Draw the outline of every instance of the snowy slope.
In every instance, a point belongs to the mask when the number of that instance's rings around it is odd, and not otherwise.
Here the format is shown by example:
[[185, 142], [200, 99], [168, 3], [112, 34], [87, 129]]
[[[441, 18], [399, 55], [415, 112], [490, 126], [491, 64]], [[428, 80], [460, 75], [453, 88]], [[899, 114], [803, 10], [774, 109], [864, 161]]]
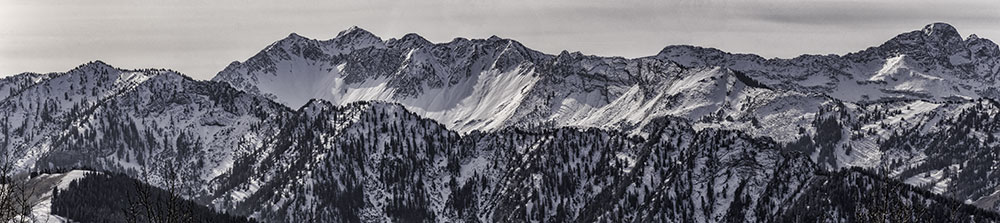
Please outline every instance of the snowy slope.
[[33, 189], [39, 194], [33, 200], [32, 214], [33, 222], [44, 222], [49, 223], [70, 222], [66, 218], [52, 214], [51, 210], [52, 200], [52, 193], [54, 189], [62, 190], [66, 190], [71, 182], [81, 178], [91, 171], [79, 170], [75, 170], [64, 173], [44, 174], [34, 177], [29, 181], [29, 185], [33, 185]]

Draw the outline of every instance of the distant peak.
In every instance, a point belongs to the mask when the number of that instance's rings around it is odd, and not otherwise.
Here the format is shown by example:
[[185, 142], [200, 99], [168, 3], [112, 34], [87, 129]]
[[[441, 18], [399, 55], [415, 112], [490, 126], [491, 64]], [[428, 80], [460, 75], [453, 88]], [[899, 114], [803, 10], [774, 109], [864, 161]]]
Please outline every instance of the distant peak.
[[111, 66], [106, 63], [100, 60], [93, 60], [95, 61], [88, 62], [87, 65], [96, 65]]
[[686, 45], [669, 45], [667, 46], [666, 46], [662, 49], [661, 50], [659, 54], [663, 54], [668, 52], [679, 51], [692, 51], [696, 48], [698, 48], [696, 46]]
[[957, 34], [957, 30], [951, 25], [946, 23], [939, 22], [935, 23], [929, 24], [924, 27], [922, 31], [927, 35], [946, 34]]
[[309, 39], [296, 33], [292, 32], [292, 33], [288, 34], [288, 36], [279, 40], [272, 45], [272, 46], [277, 45], [294, 44], [301, 41], [307, 40]]
[[373, 43], [382, 42], [383, 40], [377, 36], [363, 29], [356, 26], [352, 26], [352, 27], [346, 30], [340, 32], [334, 40], [346, 44], [358, 44]]
[[100, 60], [96, 60], [89, 62], [80, 66], [80, 68], [88, 67], [91, 68], [109, 68], [113, 69], [114, 67]]
[[418, 42], [424, 44], [430, 44], [430, 41], [427, 40], [423, 37], [417, 34], [413, 33], [408, 33], [401, 38], [402, 41], [413, 42]]
[[409, 33], [398, 39], [390, 39], [388, 45], [393, 45], [391, 46], [397, 47], [410, 48], [421, 47], [434, 44], [417, 34], [413, 33]]
[[117, 70], [116, 68], [100, 60], [94, 60], [78, 66], [67, 72], [84, 72], [84, 73], [96, 71], [100, 72], [101, 71], [106, 71]]
[[348, 37], [357, 36], [374, 36], [374, 34], [373, 34], [368, 31], [357, 26], [353, 26], [343, 31], [339, 32], [336, 38]]
[[715, 48], [709, 48], [697, 46], [689, 45], [668, 45], [661, 50], [657, 55], [664, 56], [677, 56], [697, 54], [699, 55], [704, 54], [727, 54], [729, 53]]
[[585, 56], [580, 52], [578, 51], [570, 52], [566, 50], [562, 50], [559, 55], [556, 56], [557, 62], [562, 63], [567, 63], [571, 61], [576, 60]]
[[956, 28], [949, 24], [939, 22], [926, 25], [921, 31], [924, 35], [936, 40], [948, 42], [955, 41], [961, 41], [962, 39]]
[[298, 44], [298, 43], [309, 39], [296, 33], [292, 32], [286, 37], [278, 40], [273, 43], [265, 48], [263, 51], [268, 51], [275, 48], [280, 48], [291, 45]]
[[456, 43], [467, 42], [470, 40], [462, 37], [456, 37], [452, 39], [451, 43]]
[[941, 50], [947, 50], [962, 44], [963, 39], [954, 27], [946, 23], [939, 22], [926, 25], [923, 29], [900, 34], [878, 47], [880, 50], [890, 50], [895, 51], [904, 50], [911, 53], [922, 52], [928, 53], [932, 52], [937, 52]]
[[425, 38], [424, 38], [418, 34], [414, 33], [407, 33], [409, 34], [405, 34], [401, 39], [406, 40], [425, 40]]
[[290, 33], [286, 38], [291, 39], [293, 39], [306, 38], [294, 32]]

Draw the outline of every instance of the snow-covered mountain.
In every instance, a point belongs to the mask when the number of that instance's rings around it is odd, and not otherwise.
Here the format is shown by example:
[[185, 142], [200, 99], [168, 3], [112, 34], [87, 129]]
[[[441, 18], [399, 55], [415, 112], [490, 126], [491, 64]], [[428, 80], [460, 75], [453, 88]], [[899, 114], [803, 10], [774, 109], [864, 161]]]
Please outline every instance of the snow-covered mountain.
[[992, 41], [972, 35], [963, 39], [954, 27], [942, 22], [926, 25], [923, 29], [901, 34], [878, 46], [841, 56], [835, 55], [805, 55], [790, 59], [765, 59], [755, 55], [732, 54], [713, 49], [685, 46], [667, 47], [655, 57], [677, 62], [685, 66], [719, 66], [741, 71], [770, 86], [798, 91], [823, 93], [844, 101], [857, 102], [866, 102], [897, 98], [911, 98], [931, 100], [945, 100], [961, 98], [972, 99], [985, 96], [996, 97], [996, 80], [1000, 70], [1000, 51]]
[[822, 95], [845, 102], [864, 103], [904, 99], [919, 99], [933, 101], [972, 99], [996, 95], [996, 77], [1000, 72], [1000, 51], [993, 42], [973, 35], [963, 40], [955, 29], [948, 24], [934, 23], [921, 30], [901, 34], [880, 46], [842, 56], [824, 56], [806, 55], [791, 59], [764, 59], [756, 55], [732, 54], [714, 49], [689, 46], [668, 46], [655, 56], [631, 59], [593, 56], [564, 52], [557, 55], [549, 55], [529, 49], [517, 41], [495, 37], [479, 40], [456, 39], [450, 42], [433, 44], [415, 34], [409, 34], [399, 39], [383, 40], [362, 29], [354, 27], [329, 40], [308, 39], [294, 34], [269, 46], [245, 62], [233, 62], [212, 80], [229, 83], [239, 89], [264, 95], [292, 107], [300, 106], [312, 98], [324, 99], [341, 105], [355, 101], [374, 100], [397, 102], [420, 115], [431, 118], [461, 132], [525, 125], [610, 127], [641, 126], [651, 118], [664, 115], [684, 116], [696, 120], [727, 106], [751, 100], [759, 104], [781, 103], [784, 98], [805, 95]]
[[119, 69], [96, 60], [67, 72], [43, 75], [25, 74], [4, 79], [19, 80], [25, 77], [44, 77], [34, 80], [33, 84], [21, 87], [1, 102], [3, 142], [0, 151], [12, 158], [2, 162], [11, 162], [19, 170], [38, 170], [87, 167], [99, 170], [126, 173], [155, 185], [164, 183], [165, 172], [172, 171], [181, 174], [191, 194], [206, 194], [211, 181], [230, 169], [236, 155], [254, 149], [273, 136], [284, 115], [291, 113], [291, 109], [262, 97], [239, 92], [223, 83], [198, 81], [169, 70], [131, 70]]
[[[790, 59], [765, 59], [757, 55], [727, 53], [716, 49], [688, 46], [668, 46], [657, 55], [633, 59], [593, 56], [566, 52], [550, 55], [531, 50], [516, 41], [496, 37], [480, 40], [456, 39], [450, 42], [432, 44], [413, 33], [398, 39], [383, 40], [355, 26], [330, 40], [314, 40], [295, 35], [276, 42], [245, 62], [234, 62], [213, 79], [294, 107], [314, 97], [338, 104], [374, 100], [397, 102], [421, 116], [431, 118], [460, 133], [498, 130], [506, 127], [549, 128], [564, 126], [596, 127], [646, 136], [651, 133], [643, 128], [654, 118], [665, 116], [681, 117], [692, 121], [695, 129], [722, 129], [742, 131], [757, 137], [769, 137], [783, 144], [802, 147], [818, 163], [828, 169], [854, 166], [883, 169], [913, 184], [932, 184], [911, 178], [915, 167], [925, 165], [926, 157], [934, 157], [944, 150], [922, 147], [903, 153], [884, 143], [902, 132], [926, 135], [940, 135], [954, 126], [952, 121], [970, 108], [997, 98], [996, 79], [1000, 72], [1000, 50], [992, 41], [972, 35], [963, 39], [954, 27], [943, 23], [935, 23], [918, 30], [901, 34], [878, 46], [845, 55], [805, 55]], [[998, 132], [984, 129], [972, 142], [983, 143]], [[959, 198], [972, 202], [995, 199], [981, 194]], [[936, 177], [927, 180], [944, 185], [952, 177]], [[986, 186], [987, 194], [1000, 191], [995, 182]], [[972, 172], [993, 172], [994, 164]], [[987, 145], [985, 151], [995, 152], [997, 147]], [[948, 189], [944, 186], [935, 191], [944, 194]], [[962, 166], [961, 160], [946, 162]]]
[[96, 171], [121, 172], [156, 186], [182, 180], [184, 197], [225, 212], [271, 222], [330, 221], [577, 221], [655, 221], [680, 222], [763, 221], [857, 221], [898, 220], [915, 212], [934, 220], [1000, 221], [1000, 184], [999, 171], [1000, 104], [995, 101], [1000, 52], [995, 43], [974, 35], [963, 39], [951, 25], [937, 23], [900, 35], [879, 46], [846, 55], [805, 55], [791, 59], [771, 59], [693, 46], [668, 46], [656, 55], [639, 58], [604, 57], [565, 52], [555, 55], [534, 51], [513, 40], [496, 37], [434, 44], [413, 33], [387, 41], [355, 26], [326, 41], [290, 34], [244, 62], [234, 62], [210, 81], [198, 81], [166, 69], [126, 70], [96, 60], [64, 73], [39, 74], [26, 73], [0, 79], [0, 131], [3, 135], [0, 151], [12, 155], [19, 170], [90, 167]]

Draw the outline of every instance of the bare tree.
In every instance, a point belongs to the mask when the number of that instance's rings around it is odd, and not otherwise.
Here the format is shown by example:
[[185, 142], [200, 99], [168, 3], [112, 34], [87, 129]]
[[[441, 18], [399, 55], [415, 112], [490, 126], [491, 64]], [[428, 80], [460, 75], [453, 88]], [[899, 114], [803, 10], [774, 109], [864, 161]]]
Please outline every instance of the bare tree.
[[152, 187], [144, 185], [140, 182], [136, 182], [134, 186], [135, 191], [127, 192], [129, 205], [124, 209], [126, 222], [146, 222], [161, 223], [192, 222], [194, 217], [193, 212], [194, 208], [192, 202], [187, 202], [180, 196], [183, 192], [191, 190], [184, 181], [177, 165], [173, 165], [166, 163], [158, 168], [159, 171], [152, 170], [147, 166], [142, 167], [141, 175], [145, 183], [152, 183], [149, 176], [153, 173], [157, 173], [161, 179], [166, 194], [158, 193], [154, 192]]
[[31, 197], [35, 194], [35, 187], [28, 185], [28, 179], [26, 174], [22, 173], [17, 173], [14, 156], [9, 152], [5, 151], [0, 158], [0, 222], [32, 222], [32, 205], [30, 201]]

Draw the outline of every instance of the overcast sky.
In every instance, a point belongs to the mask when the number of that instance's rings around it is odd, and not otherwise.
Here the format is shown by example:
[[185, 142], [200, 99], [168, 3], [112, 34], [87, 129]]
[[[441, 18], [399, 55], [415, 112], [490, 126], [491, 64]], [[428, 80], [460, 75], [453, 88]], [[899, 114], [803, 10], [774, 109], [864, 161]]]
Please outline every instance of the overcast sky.
[[434, 42], [447, 42], [455, 37], [484, 38], [494, 35], [518, 40], [528, 47], [551, 54], [566, 50], [605, 56], [639, 57], [653, 55], [666, 45], [687, 44], [713, 47], [732, 52], [753, 53], [768, 57], [790, 58], [802, 54], [843, 54], [879, 44], [900, 33], [919, 29], [930, 23], [940, 21], [954, 25], [964, 37], [974, 33], [981, 37], [1000, 39], [1000, 1], [921, 1], [903, 0], [877, 1], [801, 1], [779, 0], [708, 1], [697, 0], [657, 1], [286, 1], [215, 0], [211, 1], [171, 1], [102, 0], [98, 1], [0, 0], [0, 77], [25, 72], [62, 72], [92, 60], [101, 60], [121, 68], [167, 68], [176, 70], [198, 79], [209, 79], [231, 62], [245, 60], [269, 44], [293, 32], [315, 39], [332, 39], [338, 32], [356, 25], [386, 39], [400, 37], [407, 33], [417, 33]]

